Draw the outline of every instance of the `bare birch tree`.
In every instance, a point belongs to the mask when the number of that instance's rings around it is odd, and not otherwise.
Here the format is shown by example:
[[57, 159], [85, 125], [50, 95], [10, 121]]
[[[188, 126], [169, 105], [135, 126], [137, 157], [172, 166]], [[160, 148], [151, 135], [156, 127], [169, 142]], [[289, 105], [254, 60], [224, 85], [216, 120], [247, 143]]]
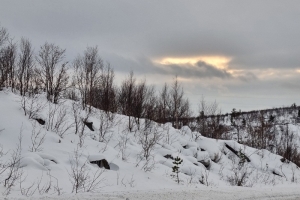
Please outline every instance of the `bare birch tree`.
[[57, 103], [59, 99], [61, 94], [66, 88], [68, 82], [67, 67], [67, 62], [64, 61], [65, 55], [65, 50], [54, 44], [50, 44], [46, 42], [45, 44], [41, 46], [37, 60], [41, 68], [41, 72], [40, 70], [42, 76], [41, 81], [47, 94], [47, 98], [50, 102]]

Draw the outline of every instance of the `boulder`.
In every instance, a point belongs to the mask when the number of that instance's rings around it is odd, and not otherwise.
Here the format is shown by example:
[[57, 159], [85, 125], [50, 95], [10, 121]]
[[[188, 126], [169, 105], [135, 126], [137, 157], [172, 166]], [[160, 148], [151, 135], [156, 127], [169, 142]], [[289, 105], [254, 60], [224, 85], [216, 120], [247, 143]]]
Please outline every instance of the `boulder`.
[[44, 125], [45, 125], [45, 120], [44, 120], [40, 118], [35, 118], [35, 119], [39, 124]]
[[92, 131], [94, 131], [93, 124], [93, 122], [90, 122], [84, 121], [84, 124]]
[[110, 170], [110, 166], [107, 161], [106, 159], [102, 159], [100, 160], [90, 161], [90, 163], [95, 164], [97, 164], [100, 168], [104, 168]]
[[175, 159], [171, 156], [173, 155], [168, 154], [164, 156], [165, 158], [174, 160]]

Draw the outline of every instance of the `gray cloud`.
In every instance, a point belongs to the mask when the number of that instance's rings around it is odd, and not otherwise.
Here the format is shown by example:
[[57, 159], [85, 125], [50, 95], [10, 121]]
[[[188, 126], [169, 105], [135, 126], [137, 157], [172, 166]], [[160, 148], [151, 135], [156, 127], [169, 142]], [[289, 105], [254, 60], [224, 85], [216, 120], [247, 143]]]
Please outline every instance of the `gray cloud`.
[[[300, 1], [288, 0], [243, 1], [231, 0], [217, 0], [213, 1], [197, 0], [182, 1], [178, 0], [124, 1], [113, 0], [105, 1], [93, 0], [89, 1], [73, 0], [55, 1], [47, 0], [43, 1], [37, 0], [12, 0], [8, 1], [1, 1], [0, 12], [0, 23], [9, 30], [10, 34], [17, 40], [23, 36], [31, 39], [36, 51], [46, 41], [55, 43], [67, 49], [67, 58], [70, 62], [75, 56], [84, 51], [87, 46], [93, 46], [97, 45], [102, 58], [110, 63], [117, 73], [127, 73], [131, 70], [140, 75], [159, 74], [165, 75], [174, 74], [188, 78], [198, 79], [196, 77], [206, 79], [202, 82], [191, 83], [186, 92], [191, 94], [202, 85], [201, 89], [209, 95], [218, 95], [222, 99], [220, 88], [232, 96], [236, 96], [246, 93], [254, 96], [258, 91], [263, 95], [272, 95], [275, 104], [277, 100], [276, 96], [280, 97], [282, 93], [291, 98], [300, 99], [299, 93], [291, 92], [291, 88], [297, 88], [297, 82], [291, 82], [290, 77], [283, 77], [279, 80], [260, 80], [250, 70], [269, 69], [295, 69], [300, 67], [300, 58], [298, 54], [300, 50], [300, 28], [298, 20], [300, 16]], [[207, 56], [210, 55], [219, 55], [232, 58], [227, 72], [201, 62], [195, 67], [181, 65], [157, 66], [152, 60], [167, 57], [177, 57]], [[240, 76], [233, 79], [228, 70], [243, 70]], [[250, 105], [253, 100], [244, 99], [245, 103]], [[276, 84], [276, 90], [271, 88]], [[244, 104], [245, 108], [251, 107]], [[212, 77], [217, 77], [217, 81]], [[224, 98], [224, 102], [229, 102]], [[228, 103], [228, 107], [232, 105]]]
[[245, 74], [238, 76], [239, 79], [243, 81], [247, 82], [251, 81], [256, 80], [258, 79], [255, 74], [254, 74], [250, 72], [246, 72]]

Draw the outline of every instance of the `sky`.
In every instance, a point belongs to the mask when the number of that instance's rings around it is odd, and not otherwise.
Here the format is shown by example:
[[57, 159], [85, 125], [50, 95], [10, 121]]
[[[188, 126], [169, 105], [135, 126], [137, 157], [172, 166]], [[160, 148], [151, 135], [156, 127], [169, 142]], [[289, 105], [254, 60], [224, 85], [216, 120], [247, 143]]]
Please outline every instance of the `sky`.
[[203, 96], [207, 102], [217, 101], [223, 112], [229, 112], [234, 108], [247, 111], [251, 110], [291, 105], [293, 102], [300, 106], [300, 1], [294, 0], [253, 0], [249, 1], [231, 0], [180, 0], [153, 0], [149, 1], [129, 0], [90, 0], [86, 1], [72, 0], [18, 0], [0, 0], [0, 24], [7, 29], [16, 42], [22, 37], [29, 38], [36, 51], [47, 41], [66, 49], [66, 59], [71, 63], [76, 56], [83, 53], [86, 48], [92, 46], [97, 46], [102, 59], [114, 68], [116, 75], [117, 82], [122, 82], [132, 69], [138, 79], [146, 79], [148, 84], [155, 85], [158, 91], [164, 83], [171, 84], [177, 74], [180, 81], [195, 113], [197, 112], [199, 102]]

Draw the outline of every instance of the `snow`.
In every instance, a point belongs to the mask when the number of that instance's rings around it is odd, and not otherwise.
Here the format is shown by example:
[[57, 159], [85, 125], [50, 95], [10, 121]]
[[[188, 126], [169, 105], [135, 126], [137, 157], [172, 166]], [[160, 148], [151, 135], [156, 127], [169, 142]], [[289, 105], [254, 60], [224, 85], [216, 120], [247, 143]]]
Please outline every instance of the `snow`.
[[[138, 190], [134, 191], [123, 191], [94, 193], [89, 193], [73, 195], [67, 194], [59, 196], [52, 196], [46, 195], [42, 197], [38, 197], [30, 198], [33, 200], [62, 199], [79, 200], [77, 199], [102, 200], [179, 200], [188, 199], [195, 200], [199, 199], [204, 200], [209, 200], [213, 199], [220, 200], [243, 200], [247, 199], [256, 200], [298, 200], [300, 195], [299, 191], [298, 186], [291, 186], [287, 187], [283, 187], [277, 188], [278, 187], [260, 189], [260, 188], [223, 187], [221, 188], [195, 188], [197, 189], [185, 188], [176, 190], [174, 189], [156, 190], [142, 191]], [[23, 197], [13, 197], [9, 198], [13, 200], [16, 199], [27, 199]]]
[[[21, 190], [32, 186], [32, 192], [37, 184], [46, 185], [51, 179], [52, 187], [56, 184], [62, 191], [60, 196], [53, 187], [49, 193], [36, 191], [33, 195], [27, 195], [34, 199], [104, 199], [199, 199], [250, 199], [295, 199], [300, 196], [297, 183], [300, 178], [300, 170], [294, 163], [283, 163], [279, 160], [283, 158], [266, 150], [259, 150], [239, 144], [235, 141], [217, 140], [201, 136], [195, 141], [194, 135], [201, 133], [193, 132], [186, 126], [177, 131], [170, 123], [162, 125], [152, 123], [156, 131], [163, 135], [154, 147], [148, 162], [141, 156], [142, 149], [139, 136], [141, 132], [135, 125], [132, 132], [128, 131], [128, 116], [115, 115], [115, 124], [109, 129], [104, 141], [99, 142], [99, 130], [100, 122], [99, 115], [102, 111], [94, 109], [88, 120], [93, 123], [94, 132], [85, 127], [83, 145], [79, 147], [79, 134], [75, 134], [75, 127], [68, 128], [62, 136], [49, 127], [49, 113], [54, 107], [58, 109], [66, 109], [66, 118], [64, 127], [71, 125], [74, 119], [71, 100], [63, 100], [58, 106], [47, 102], [43, 95], [38, 99], [38, 103], [45, 106], [35, 115], [47, 121], [45, 125], [40, 125], [36, 121], [25, 116], [20, 103], [21, 97], [8, 91], [0, 91], [0, 131], [0, 143], [5, 153], [0, 159], [0, 163], [6, 163], [10, 161], [12, 155], [16, 150], [21, 139], [21, 158], [19, 166], [23, 173], [23, 179], [22, 186], [17, 182], [9, 195], [9, 199], [23, 199]], [[91, 176], [99, 170], [98, 166], [89, 162], [104, 159], [108, 161], [111, 170], [105, 170], [102, 175], [103, 180], [97, 193], [86, 193], [74, 195], [70, 178], [77, 154], [80, 167], [86, 164], [87, 173]], [[241, 187], [231, 186], [229, 179], [234, 176], [235, 171], [238, 175], [246, 169], [249, 176], [245, 185], [251, 187]], [[180, 184], [176, 183], [172, 175], [173, 159], [178, 156], [184, 160], [180, 167]], [[46, 137], [37, 152], [31, 152], [33, 132], [39, 132]], [[251, 161], [240, 164], [240, 159], [224, 145], [227, 144], [237, 152], [242, 151]], [[3, 172], [0, 176], [0, 196], [4, 194], [3, 179], [7, 176]], [[84, 117], [88, 114], [79, 110], [79, 116]], [[299, 126], [291, 125], [291, 129], [299, 130]], [[52, 119], [54, 121], [59, 119], [57, 112]], [[141, 124], [146, 121], [142, 119]], [[146, 164], [149, 168], [145, 169]], [[209, 166], [205, 166], [208, 162]]]

